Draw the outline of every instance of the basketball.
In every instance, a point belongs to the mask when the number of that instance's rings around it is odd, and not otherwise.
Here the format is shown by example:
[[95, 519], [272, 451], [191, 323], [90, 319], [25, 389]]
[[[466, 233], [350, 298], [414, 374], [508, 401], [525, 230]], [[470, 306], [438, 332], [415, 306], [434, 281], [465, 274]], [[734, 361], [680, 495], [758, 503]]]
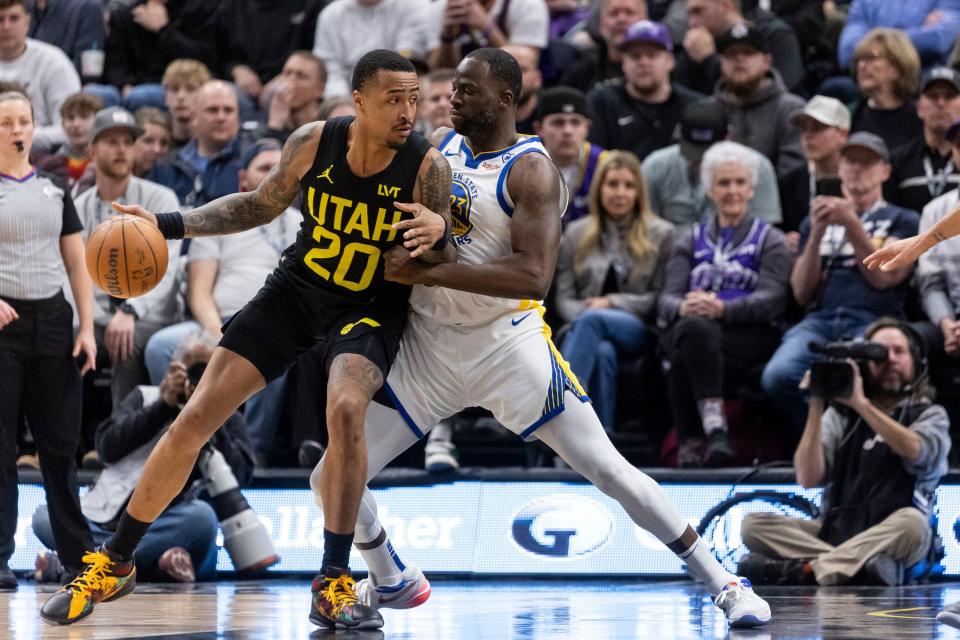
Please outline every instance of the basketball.
[[88, 272], [96, 285], [109, 295], [118, 298], [137, 297], [150, 291], [161, 281], [167, 268], [168, 260], [168, 245], [157, 227], [142, 219], [131, 215], [118, 215], [100, 224], [91, 235], [86, 245], [86, 260]]

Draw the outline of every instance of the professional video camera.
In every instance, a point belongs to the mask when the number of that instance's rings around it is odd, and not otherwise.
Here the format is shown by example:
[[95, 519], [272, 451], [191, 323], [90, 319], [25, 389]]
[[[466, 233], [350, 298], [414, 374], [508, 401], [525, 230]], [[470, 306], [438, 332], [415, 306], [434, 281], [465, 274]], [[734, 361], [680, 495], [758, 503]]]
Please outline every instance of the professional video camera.
[[208, 442], [200, 452], [197, 464], [203, 477], [202, 486], [209, 494], [223, 534], [224, 544], [238, 572], [256, 572], [276, 563], [280, 559], [274, 548], [268, 532], [241, 492], [234, 473], [222, 454]]
[[825, 343], [812, 341], [808, 345], [810, 351], [823, 356], [821, 360], [813, 363], [811, 368], [809, 390], [811, 395], [827, 398], [842, 397], [849, 397], [853, 389], [853, 371], [847, 359], [853, 359], [861, 369], [864, 363], [871, 361], [878, 363], [886, 361], [888, 357], [888, 348], [879, 343], [867, 341], [841, 341]]

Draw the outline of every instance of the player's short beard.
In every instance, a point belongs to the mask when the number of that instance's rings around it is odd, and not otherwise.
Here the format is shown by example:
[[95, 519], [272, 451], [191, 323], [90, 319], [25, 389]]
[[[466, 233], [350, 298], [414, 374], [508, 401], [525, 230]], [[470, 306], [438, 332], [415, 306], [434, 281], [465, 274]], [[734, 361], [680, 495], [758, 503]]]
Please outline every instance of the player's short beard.
[[494, 108], [489, 108], [470, 118], [464, 118], [459, 128], [454, 127], [456, 132], [464, 137], [471, 138], [484, 133], [493, 129], [497, 121], [497, 110]]

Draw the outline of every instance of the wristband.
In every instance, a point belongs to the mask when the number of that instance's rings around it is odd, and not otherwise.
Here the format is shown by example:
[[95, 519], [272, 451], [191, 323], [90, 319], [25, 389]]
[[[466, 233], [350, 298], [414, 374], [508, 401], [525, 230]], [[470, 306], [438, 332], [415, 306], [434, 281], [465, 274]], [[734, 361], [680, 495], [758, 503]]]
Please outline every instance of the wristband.
[[178, 210], [177, 212], [161, 213], [156, 213], [157, 225], [164, 238], [169, 240], [174, 239], [180, 239], [184, 238], [185, 232], [185, 227], [182, 214]]
[[445, 228], [441, 239], [432, 245], [432, 250], [439, 251], [444, 249], [447, 245], [449, 241], [449, 225], [448, 221], [444, 217]]

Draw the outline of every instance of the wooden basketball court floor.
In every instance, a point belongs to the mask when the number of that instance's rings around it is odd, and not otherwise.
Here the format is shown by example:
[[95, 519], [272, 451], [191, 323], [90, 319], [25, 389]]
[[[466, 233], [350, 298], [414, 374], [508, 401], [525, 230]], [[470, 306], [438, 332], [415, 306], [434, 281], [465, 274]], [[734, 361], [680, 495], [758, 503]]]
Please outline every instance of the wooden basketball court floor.
[[0, 637], [21, 640], [37, 638], [96, 639], [146, 638], [181, 639], [265, 639], [316, 638], [530, 640], [643, 638], [657, 640], [719, 638], [753, 640], [822, 638], [827, 639], [960, 639], [960, 631], [935, 623], [934, 616], [943, 604], [960, 600], [960, 583], [900, 588], [768, 588], [759, 590], [773, 606], [775, 621], [759, 630], [728, 630], [722, 615], [711, 605], [702, 588], [689, 582], [529, 581], [434, 581], [432, 598], [417, 610], [384, 612], [385, 626], [382, 632], [326, 632], [312, 625], [307, 618], [310, 598], [308, 581], [281, 580], [256, 582], [219, 582], [191, 586], [139, 585], [136, 593], [116, 602], [99, 605], [91, 617], [71, 627], [53, 627], [40, 622], [36, 608], [54, 588], [22, 581], [18, 592], [0, 593]]

